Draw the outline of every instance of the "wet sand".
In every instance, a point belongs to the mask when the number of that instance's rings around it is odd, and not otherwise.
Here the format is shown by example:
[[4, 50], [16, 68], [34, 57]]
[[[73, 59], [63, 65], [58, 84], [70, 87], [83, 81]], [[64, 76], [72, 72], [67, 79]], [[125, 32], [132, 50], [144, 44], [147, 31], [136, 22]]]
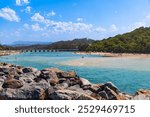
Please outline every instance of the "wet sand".
[[150, 58], [150, 54], [139, 54], [125, 53], [114, 53], [100, 52], [76, 52], [73, 54], [77, 54], [88, 55], [86, 54], [94, 55], [98, 55], [106, 57], [121, 57], [134, 58]]
[[150, 64], [149, 59], [150, 61], [149, 57], [144, 57], [144, 58], [139, 57], [135, 56], [137, 57], [95, 57], [87, 58], [89, 57], [79, 58], [75, 59], [66, 61], [64, 62], [60, 62], [57, 64], [70, 66], [87, 67], [91, 67], [108, 68], [115, 68], [128, 69], [142, 71], [150, 71], [150, 67], [149, 69]]
[[0, 56], [4, 56], [16, 54], [20, 54], [21, 52], [22, 51], [9, 50], [0, 50]]

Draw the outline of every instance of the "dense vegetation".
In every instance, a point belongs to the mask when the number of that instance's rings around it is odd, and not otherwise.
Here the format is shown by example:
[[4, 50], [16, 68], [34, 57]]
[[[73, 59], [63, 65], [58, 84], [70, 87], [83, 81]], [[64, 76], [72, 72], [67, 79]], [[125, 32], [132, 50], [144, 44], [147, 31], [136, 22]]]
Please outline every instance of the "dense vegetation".
[[67, 41], [59, 41], [51, 44], [46, 47], [48, 49], [78, 49], [80, 51], [84, 51], [89, 45], [90, 44], [91, 44], [95, 41], [90, 39], [85, 38], [83, 39], [76, 39], [69, 41], [71, 40]]
[[0, 44], [0, 50], [3, 50], [8, 49]]
[[94, 42], [94, 40], [85, 38], [81, 38], [83, 39], [77, 39], [65, 41], [60, 41], [56, 42], [46, 45], [38, 45], [26, 46], [22, 46], [14, 47], [14, 49], [78, 49], [80, 51], [85, 51], [88, 46]]
[[106, 52], [123, 53], [150, 53], [150, 28], [147, 28], [141, 27], [129, 33], [124, 34], [115, 36], [116, 37], [110, 37], [110, 38], [98, 41], [96, 41], [92, 44], [85, 50], [90, 51], [99, 51]]

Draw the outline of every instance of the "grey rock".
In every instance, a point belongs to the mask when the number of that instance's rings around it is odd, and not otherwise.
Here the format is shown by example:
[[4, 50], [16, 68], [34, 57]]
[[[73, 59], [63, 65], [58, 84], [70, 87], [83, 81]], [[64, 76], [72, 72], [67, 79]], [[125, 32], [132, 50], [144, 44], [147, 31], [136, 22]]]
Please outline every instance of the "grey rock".
[[25, 85], [26, 83], [29, 84], [34, 82], [32, 78], [22, 77], [20, 77], [20, 81], [21, 79]]
[[73, 85], [75, 86], [71, 86], [67, 89], [74, 91], [77, 91], [79, 89], [83, 90], [84, 89], [80, 88], [80, 85]]
[[10, 88], [14, 89], [21, 88], [23, 86], [23, 82], [21, 80], [17, 80], [13, 79], [11, 80], [7, 80], [3, 83], [2, 87], [5, 88]]
[[6, 74], [4, 72], [0, 72], [0, 76], [4, 76]]
[[4, 83], [4, 79], [0, 79], [0, 86], [1, 88]]
[[3, 72], [5, 74], [9, 74], [9, 68], [4, 67], [0, 67], [0, 72]]
[[28, 73], [25, 73], [19, 76], [22, 76], [19, 78], [29, 78], [34, 80], [36, 77], [34, 73], [32, 72]]
[[77, 77], [77, 76], [75, 71], [69, 71], [67, 72], [63, 72], [57, 73], [57, 76], [60, 78], [73, 78]]
[[132, 100], [150, 100], [150, 90], [141, 89], [137, 91], [133, 97]]
[[55, 85], [54, 88], [54, 89], [58, 90], [67, 89], [69, 87], [69, 83], [67, 82], [63, 82], [63, 83]]
[[115, 91], [114, 91], [108, 87], [106, 86], [104, 90], [108, 96], [108, 99], [112, 100], [116, 100], [117, 99], [117, 95]]
[[59, 83], [62, 83], [68, 79], [65, 78], [59, 78]]
[[2, 86], [1, 85], [0, 88], [0, 94], [3, 90]]
[[38, 70], [36, 69], [31, 67], [27, 67], [22, 69], [23, 73], [36, 72]]
[[134, 96], [131, 100], [150, 100], [150, 96], [148, 96], [144, 94], [142, 94]]
[[10, 99], [13, 100], [11, 99], [16, 100], [25, 100], [29, 99], [32, 100], [36, 100], [36, 99], [38, 100], [45, 99], [45, 90], [37, 86], [35, 87], [33, 87], [29, 85], [30, 86], [25, 86], [19, 89], [14, 89], [6, 88], [8, 89], [3, 89], [3, 92], [0, 93], [0, 99], [8, 99], [8, 100]]
[[102, 91], [97, 94], [103, 98], [103, 99], [108, 100], [109, 98], [106, 92], [104, 91]]
[[91, 84], [88, 80], [83, 78], [79, 78], [83, 86], [86, 85], [91, 85]]
[[0, 76], [0, 79], [7, 80], [7, 77], [5, 76]]
[[56, 91], [50, 95], [51, 99], [56, 100], [94, 100], [96, 99], [86, 94], [75, 91], [67, 90], [58, 90]]
[[56, 73], [64, 72], [63, 71], [58, 69], [59, 68], [47, 68], [41, 71], [48, 71]]
[[31, 87], [37, 86], [44, 89], [45, 90], [46, 90], [52, 86], [47, 82], [45, 81], [47, 80], [42, 80], [36, 83], [30, 84], [33, 86]]
[[51, 95], [57, 90], [52, 87], [49, 87], [46, 91], [46, 99], [51, 100], [52, 100]]
[[108, 82], [104, 84], [104, 87], [108, 87], [116, 93], [119, 94], [121, 92], [113, 83], [109, 82]]
[[40, 79], [44, 79], [52, 85], [55, 86], [59, 81], [59, 80], [55, 72], [50, 71], [42, 70], [40, 75], [39, 78]]

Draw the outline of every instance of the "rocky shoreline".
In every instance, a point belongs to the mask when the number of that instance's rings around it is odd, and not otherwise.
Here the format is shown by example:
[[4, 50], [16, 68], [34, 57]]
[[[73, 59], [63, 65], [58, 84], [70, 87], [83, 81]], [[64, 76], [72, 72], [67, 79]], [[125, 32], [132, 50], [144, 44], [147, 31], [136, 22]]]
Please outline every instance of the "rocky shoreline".
[[42, 70], [38, 70], [34, 68], [30, 67], [26, 67], [14, 65], [6, 63], [0, 63], [0, 100], [149, 100], [150, 98], [150, 90], [142, 90], [137, 91], [134, 95], [130, 95], [122, 92], [112, 83], [111, 82], [96, 84], [91, 83], [87, 80], [78, 76], [75, 71], [63, 71], [56, 68], [47, 68]]

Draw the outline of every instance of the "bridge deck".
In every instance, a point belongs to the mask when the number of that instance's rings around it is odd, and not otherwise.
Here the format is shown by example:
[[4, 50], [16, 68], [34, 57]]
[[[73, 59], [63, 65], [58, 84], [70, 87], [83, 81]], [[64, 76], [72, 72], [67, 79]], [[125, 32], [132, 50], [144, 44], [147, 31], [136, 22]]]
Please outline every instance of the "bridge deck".
[[69, 52], [78, 51], [78, 49], [56, 49], [50, 50], [46, 49], [48, 50], [44, 49], [38, 49], [36, 50], [20, 50], [23, 52]]

